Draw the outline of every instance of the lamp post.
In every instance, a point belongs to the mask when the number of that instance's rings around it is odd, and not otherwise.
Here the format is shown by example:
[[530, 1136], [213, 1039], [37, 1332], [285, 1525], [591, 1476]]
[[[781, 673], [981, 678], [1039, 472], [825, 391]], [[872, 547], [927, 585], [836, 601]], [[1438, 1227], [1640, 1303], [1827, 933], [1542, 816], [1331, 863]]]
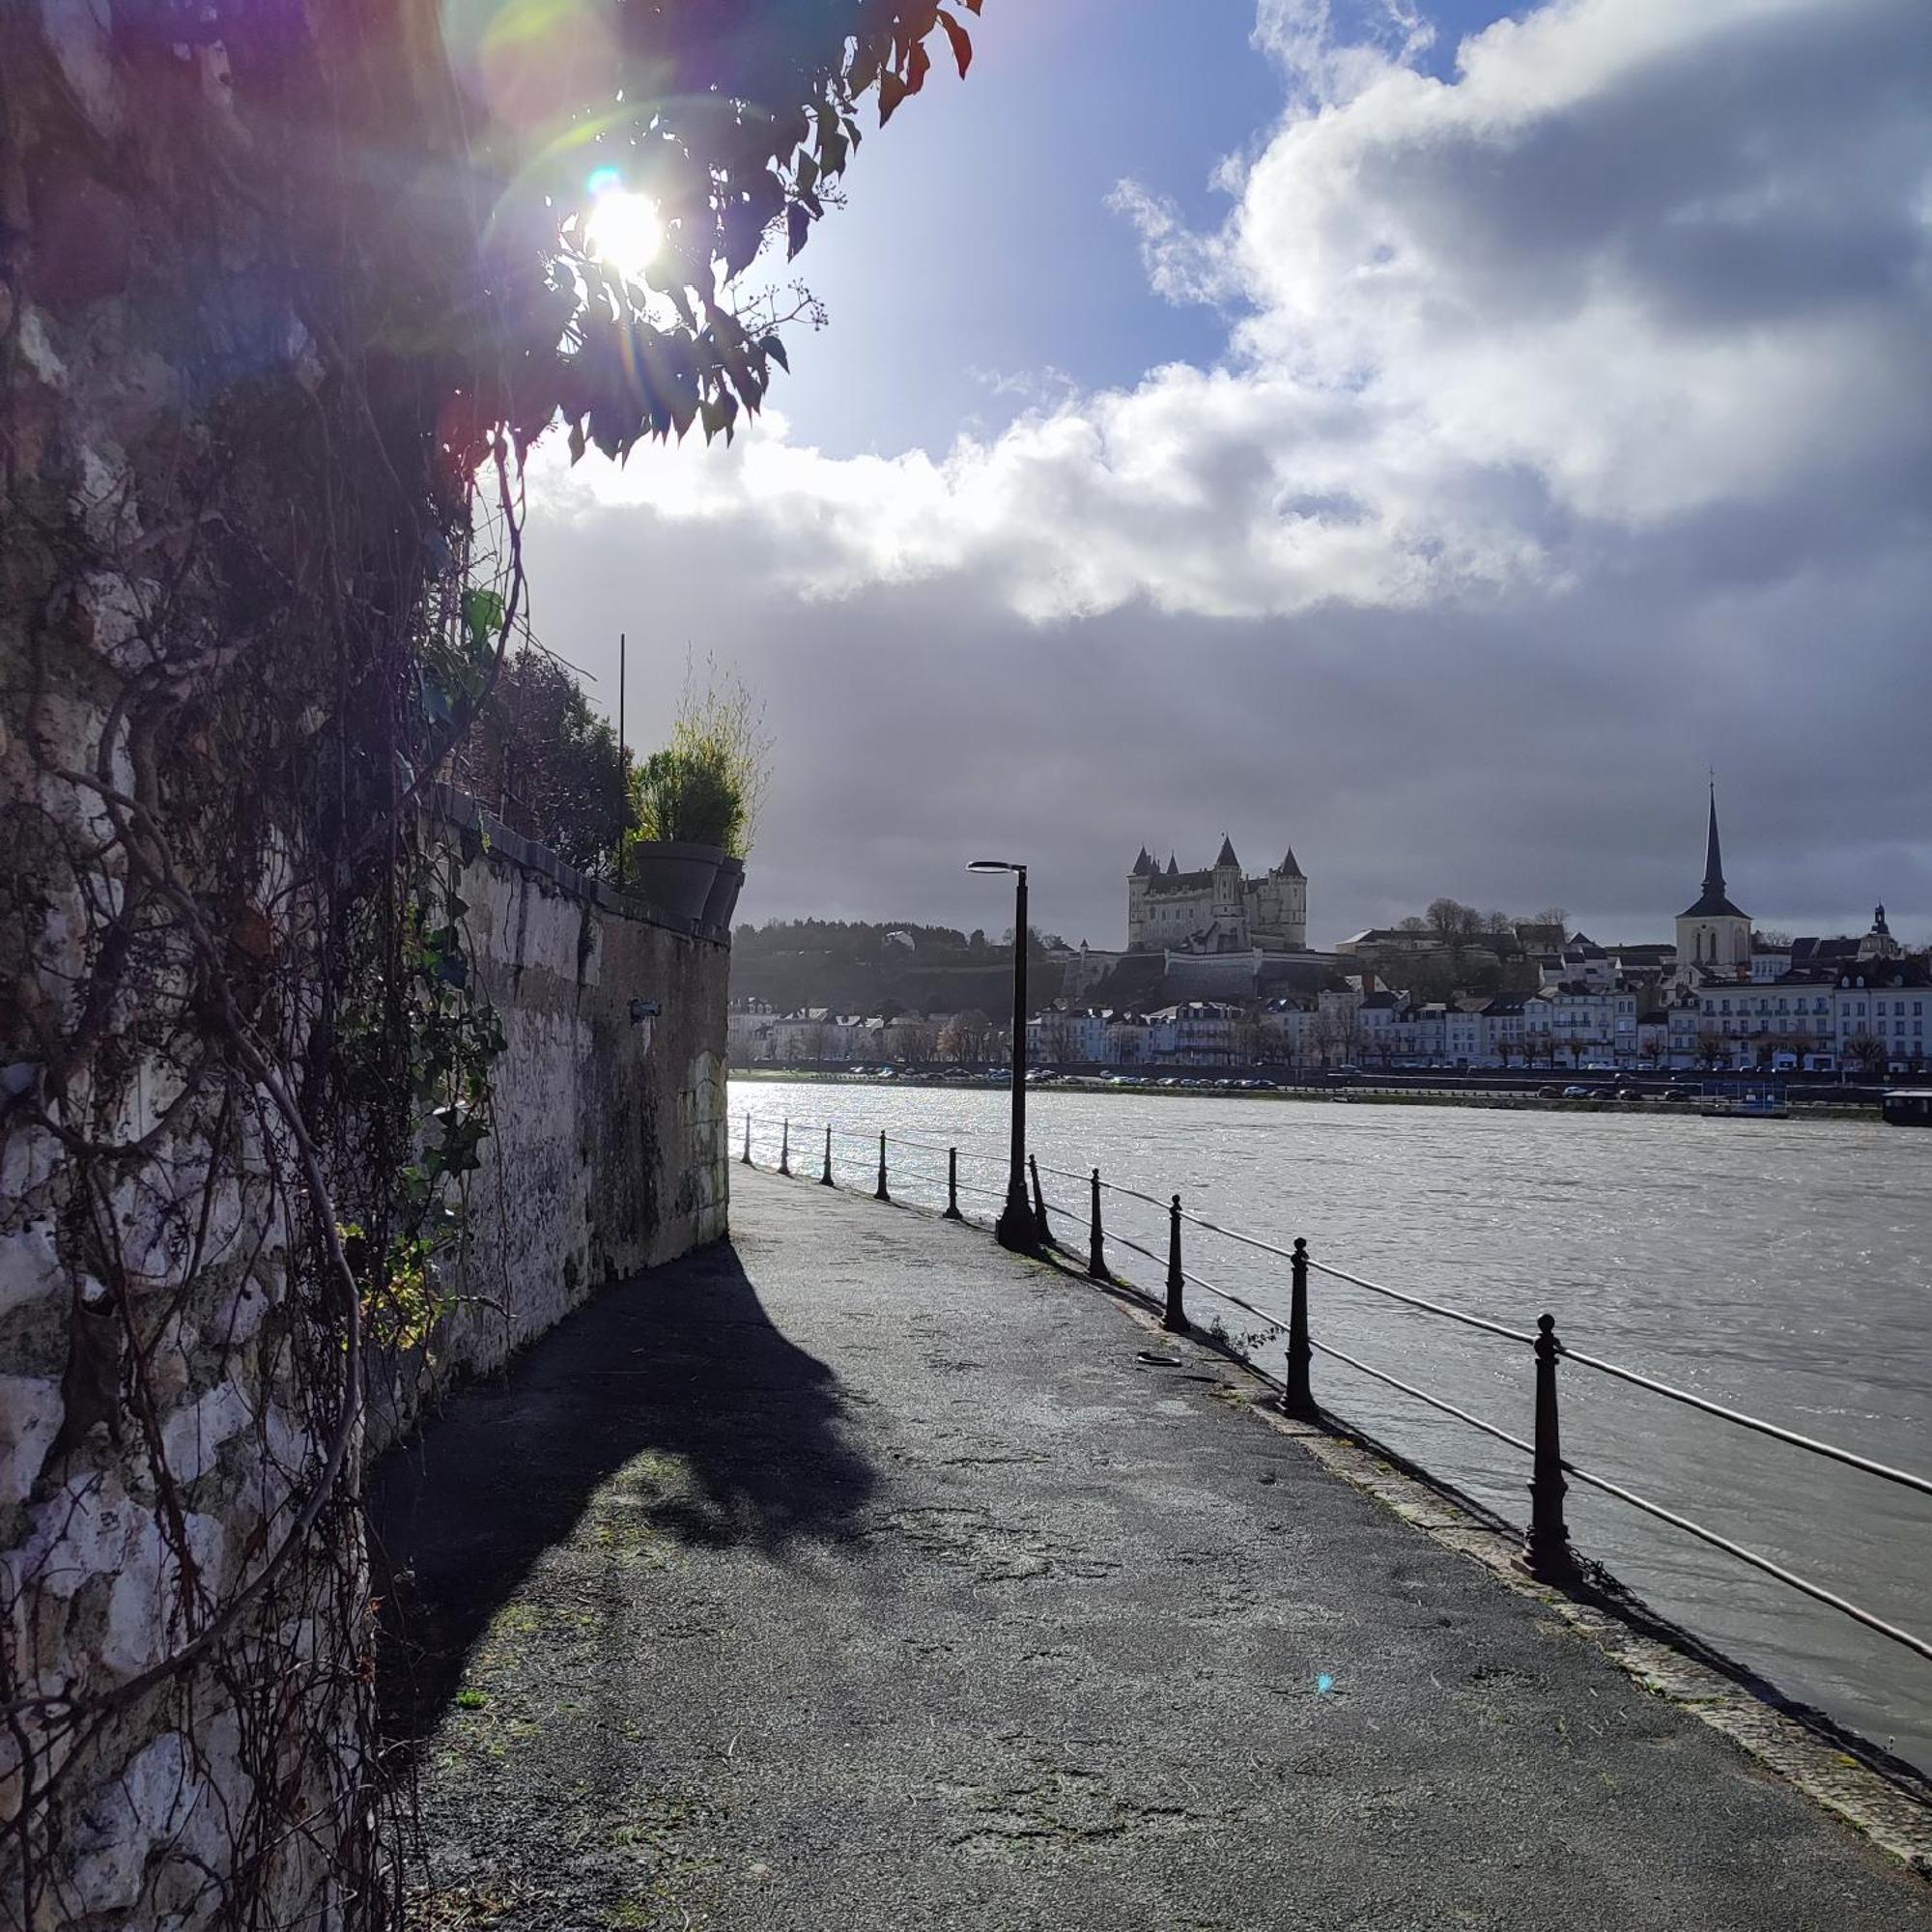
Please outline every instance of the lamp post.
[[997, 1241], [1013, 1252], [1037, 1253], [1037, 1230], [1026, 1184], [1025, 1099], [1028, 937], [1028, 889], [1026, 865], [1009, 862], [983, 860], [972, 863], [968, 869], [980, 873], [1012, 872], [1016, 877], [1013, 1013], [1012, 1025], [1010, 1153], [1006, 1202], [995, 1228]]

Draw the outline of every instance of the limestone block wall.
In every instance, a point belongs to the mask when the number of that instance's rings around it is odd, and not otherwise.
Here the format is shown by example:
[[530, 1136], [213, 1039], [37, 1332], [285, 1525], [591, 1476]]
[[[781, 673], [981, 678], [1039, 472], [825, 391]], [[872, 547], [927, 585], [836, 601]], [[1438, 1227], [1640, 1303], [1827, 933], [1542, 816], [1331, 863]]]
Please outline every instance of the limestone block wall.
[[437, 1387], [495, 1368], [603, 1286], [726, 1234], [729, 1174], [725, 1079], [729, 949], [724, 935], [692, 927], [573, 871], [546, 850], [507, 831], [468, 800], [440, 787], [435, 807], [460, 871], [471, 967], [502, 1017], [507, 1048], [491, 1069], [495, 1125], [466, 1203], [467, 1240], [442, 1269], [441, 1292], [455, 1303], [423, 1358], [398, 1364], [371, 1412], [372, 1447], [395, 1439]]

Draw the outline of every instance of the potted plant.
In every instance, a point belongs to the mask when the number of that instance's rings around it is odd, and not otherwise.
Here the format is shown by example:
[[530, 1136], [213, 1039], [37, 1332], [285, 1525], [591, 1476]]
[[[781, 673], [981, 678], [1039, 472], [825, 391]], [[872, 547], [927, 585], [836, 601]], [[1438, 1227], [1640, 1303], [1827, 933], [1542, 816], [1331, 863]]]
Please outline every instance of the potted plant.
[[626, 877], [639, 894], [668, 912], [727, 932], [744, 876], [744, 865], [766, 780], [769, 744], [747, 692], [734, 680], [714, 680], [699, 699], [687, 693], [668, 746], [645, 758], [631, 778], [636, 830], [625, 840]]

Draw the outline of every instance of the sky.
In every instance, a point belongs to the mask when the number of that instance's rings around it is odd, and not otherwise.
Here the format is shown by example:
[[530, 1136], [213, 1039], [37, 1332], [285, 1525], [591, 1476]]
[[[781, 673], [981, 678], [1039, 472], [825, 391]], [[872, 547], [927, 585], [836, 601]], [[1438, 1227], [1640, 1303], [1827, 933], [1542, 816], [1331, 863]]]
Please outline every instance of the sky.
[[1932, 939], [1932, 6], [1916, 0], [1572, 0], [1507, 10], [1467, 0], [985, 0], [969, 78], [940, 73], [858, 153], [848, 188], [797, 264], [831, 322], [801, 337], [762, 421], [734, 443], [636, 453], [623, 469], [545, 444], [533, 459], [526, 546], [538, 635], [614, 702], [617, 634], [630, 637], [629, 741], [661, 737], [691, 658], [728, 667], [765, 702], [776, 773], [739, 916], [897, 919], [999, 928], [1001, 885], [963, 870], [982, 854], [1028, 860], [1038, 924], [1099, 947], [1123, 944], [1125, 874], [1140, 845], [1205, 866], [1225, 833], [1256, 872], [1292, 847], [1307, 875], [1313, 946], [1452, 897], [1524, 914], [1554, 904], [1599, 940], [1661, 939], [1699, 889], [1707, 775], [1716, 770], [1731, 895], [1768, 930], [1862, 932], [1881, 899], [1902, 938]]

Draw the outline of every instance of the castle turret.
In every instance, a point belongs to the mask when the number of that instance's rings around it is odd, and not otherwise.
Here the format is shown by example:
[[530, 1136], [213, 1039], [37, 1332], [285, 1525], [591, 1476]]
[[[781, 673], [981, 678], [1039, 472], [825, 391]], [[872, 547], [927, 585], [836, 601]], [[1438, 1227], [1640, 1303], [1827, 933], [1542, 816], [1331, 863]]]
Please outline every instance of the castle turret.
[[1147, 901], [1150, 883], [1156, 875], [1156, 863], [1143, 844], [1130, 870], [1128, 881], [1127, 944], [1130, 950], [1144, 942], [1147, 926]]

